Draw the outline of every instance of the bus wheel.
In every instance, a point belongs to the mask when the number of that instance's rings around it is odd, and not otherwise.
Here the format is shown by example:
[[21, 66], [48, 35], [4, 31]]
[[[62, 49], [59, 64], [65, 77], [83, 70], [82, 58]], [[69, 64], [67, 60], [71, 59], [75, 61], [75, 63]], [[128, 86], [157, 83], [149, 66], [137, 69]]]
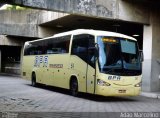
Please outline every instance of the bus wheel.
[[36, 80], [36, 74], [34, 72], [32, 75], [32, 81], [31, 82], [32, 86], [36, 87], [35, 86], [37, 85]]
[[71, 94], [76, 97], [78, 94], [78, 84], [77, 79], [72, 79], [71, 82], [70, 86]]

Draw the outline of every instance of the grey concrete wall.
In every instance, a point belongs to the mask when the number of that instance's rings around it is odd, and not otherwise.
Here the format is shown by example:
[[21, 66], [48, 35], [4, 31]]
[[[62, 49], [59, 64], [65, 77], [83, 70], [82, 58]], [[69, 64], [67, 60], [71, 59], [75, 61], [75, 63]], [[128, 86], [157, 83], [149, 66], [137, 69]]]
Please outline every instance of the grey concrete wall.
[[160, 10], [159, 8], [155, 9], [157, 8], [152, 8], [151, 17], [152, 33], [152, 48], [153, 46], [152, 51], [152, 68], [151, 83], [152, 83], [151, 86], [151, 91], [160, 91], [160, 78], [159, 80], [160, 72]]
[[117, 4], [117, 0], [107, 0], [107, 2], [103, 0], [33, 0], [35, 1], [27, 0], [10, 0], [6, 1], [11, 4], [16, 4], [22, 6], [26, 6], [34, 8], [45, 9], [55, 11], [59, 11], [69, 13], [85, 15], [93, 16], [98, 17], [111, 18], [115, 18], [116, 12], [117, 8], [116, 10]]
[[9, 24], [37, 24], [38, 20], [37, 18], [41, 12], [42, 11], [37, 10], [33, 10], [29, 9], [27, 10], [0, 10], [0, 23]]
[[21, 73], [20, 63], [7, 63], [4, 68], [4, 71], [5, 73], [16, 74], [20, 75]]
[[[107, 2], [104, 0], [63, 0], [59, 1], [55, 0], [47, 0], [33, 1], [27, 0], [23, 1], [19, 0], [12, 0], [13, 4], [16, 3], [22, 5], [39, 8], [50, 9], [54, 11], [60, 11], [72, 13], [74, 14], [85, 15], [93, 17], [102, 17], [106, 19], [112, 19], [123, 20], [133, 22], [141, 23], [145, 24], [149, 24], [149, 14], [148, 9], [141, 5], [131, 2], [124, 1], [120, 0], [107, 0]], [[0, 11], [1, 16], [0, 19], [0, 34], [17, 36], [32, 37], [42, 38], [44, 37], [53, 35], [56, 32], [52, 29], [47, 27], [39, 27], [38, 25], [49, 22], [54, 20], [65, 16], [70, 14], [39, 10], [32, 10], [28, 9], [30, 10], [22, 10], [4, 11]]]
[[151, 66], [152, 61], [151, 63], [152, 57], [152, 26], [148, 25], [146, 25], [144, 26], [143, 39], [143, 46], [144, 60], [142, 70], [142, 90], [145, 91], [151, 91], [151, 73], [152, 69], [151, 71], [152, 67], [151, 69], [152, 65]]
[[[58, 12], [48, 11], [41, 10], [41, 14], [40, 12], [38, 19], [38, 24], [41, 24], [39, 25], [46, 23], [57, 19], [65, 16], [70, 15], [70, 14]], [[34, 15], [33, 14], [33, 16], [34, 16]]]
[[1, 71], [2, 66], [1, 61], [1, 49], [0, 51], [0, 73]]
[[142, 90], [145, 91], [160, 91], [160, 51], [160, 21], [160, 10], [155, 8], [151, 8], [150, 15], [150, 25], [148, 25], [144, 26], [143, 44], [144, 59], [143, 68], [143, 83]]
[[53, 20], [69, 15], [70, 14], [58, 12], [49, 11], [41, 10], [29, 9], [25, 9], [27, 10], [0, 10], [0, 23], [9, 24], [41, 24], [52, 21]]
[[[23, 48], [24, 42], [26, 40], [21, 40], [21, 37], [8, 37], [4, 35], [0, 35], [0, 45], [11, 46], [22, 46]], [[8, 73], [19, 74], [20, 74], [20, 63], [18, 62], [16, 63], [10, 63], [6, 64], [4, 68], [4, 72]], [[0, 73], [1, 71], [2, 66], [1, 63], [1, 50], [0, 52]]]
[[19, 72], [22, 77], [22, 65], [23, 61], [22, 63], [23, 59], [24, 48], [24, 44], [21, 49], [20, 60], [20, 72]]
[[[39, 11], [35, 10], [10, 10], [4, 11], [6, 10], [0, 10], [0, 34], [3, 35], [21, 36], [30, 37], [38, 37], [37, 26], [38, 28], [37, 24], [38, 20], [37, 16], [38, 18]], [[33, 13], [35, 14], [34, 17], [30, 14], [34, 14]]]
[[145, 24], [149, 24], [150, 9], [146, 4], [142, 4], [135, 2], [133, 1], [135, 0], [126, 1], [128, 0], [119, 0], [119, 6], [116, 8], [118, 9], [117, 12], [118, 10], [117, 19], [118, 19], [126, 21], [140, 23]]
[[8, 1], [8, 3], [15, 4], [22, 6], [26, 6], [39, 9], [43, 9], [62, 12], [73, 14], [86, 15], [86, 16], [97, 17], [108, 19], [118, 19], [122, 20], [135, 22], [147, 24], [149, 23], [149, 15], [147, 7], [146, 8], [144, 4], [138, 4], [132, 1], [114, 0], [72, 0], [33, 0], [35, 1], [27, 0], [10, 0], [12, 1]]
[[58, 30], [53, 29], [55, 28], [45, 27], [39, 26], [38, 29], [38, 36], [42, 38], [53, 36], [53, 35], [58, 33]]
[[68, 14], [55, 12], [39, 10], [32, 10], [28, 9], [30, 10], [15, 10], [11, 11], [9, 10], [4, 10], [0, 11], [0, 31], [0, 35], [10, 35], [15, 36], [32, 37], [42, 38], [44, 37], [51, 36], [56, 33], [57, 33], [53, 28], [38, 26], [40, 25], [62, 17], [68, 15], [70, 14]]
[[12, 45], [10, 46], [23, 46], [24, 42], [25, 41], [20, 39], [22, 38], [18, 37], [14, 38], [16, 37], [7, 37], [4, 35], [0, 35], [0, 45], [4, 45], [8, 46]]
[[0, 30], [0, 34], [3, 35], [19, 36], [28, 37], [38, 37], [38, 29], [37, 31], [38, 26], [35, 24], [6, 24], [0, 23], [0, 28], [1, 26]]

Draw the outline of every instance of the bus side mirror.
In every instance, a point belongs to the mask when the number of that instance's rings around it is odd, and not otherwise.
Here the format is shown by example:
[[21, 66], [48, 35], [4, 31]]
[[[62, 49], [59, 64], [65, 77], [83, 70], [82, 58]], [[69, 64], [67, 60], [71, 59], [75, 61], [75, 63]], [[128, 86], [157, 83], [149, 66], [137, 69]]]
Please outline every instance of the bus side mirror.
[[139, 52], [140, 58], [140, 62], [143, 62], [144, 61], [144, 57], [143, 52], [141, 49]]
[[97, 59], [99, 56], [99, 52], [97, 48], [95, 48], [95, 55]]
[[96, 59], [99, 55], [99, 53], [97, 48], [95, 47], [90, 47], [89, 46], [88, 51], [90, 54], [95, 55]]

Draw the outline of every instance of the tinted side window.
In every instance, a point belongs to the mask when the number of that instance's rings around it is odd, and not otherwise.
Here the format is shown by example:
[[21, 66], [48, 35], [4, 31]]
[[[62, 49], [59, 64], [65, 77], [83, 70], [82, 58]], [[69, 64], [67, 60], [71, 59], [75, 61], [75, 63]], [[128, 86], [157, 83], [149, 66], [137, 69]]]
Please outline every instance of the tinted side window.
[[90, 56], [88, 52], [89, 47], [94, 47], [94, 36], [86, 34], [80, 34], [82, 35], [77, 35], [73, 36], [72, 49], [71, 55], [72, 53], [72, 55], [76, 55], [86, 62], [87, 63], [89, 63], [89, 60]]
[[52, 39], [46, 40], [45, 44], [46, 44], [47, 47], [45, 48], [47, 48], [46, 53], [47, 54], [57, 54], [68, 53], [69, 51], [70, 40], [71, 36], [70, 35], [68, 36], [59, 37]]
[[71, 35], [67, 35], [69, 36], [58, 37], [56, 38], [52, 38], [44, 40], [43, 40], [32, 42], [31, 42], [27, 45], [25, 47], [24, 51], [24, 55], [34, 55], [49, 54], [54, 54], [67, 53], [69, 52], [69, 48]]
[[26, 45], [24, 51], [24, 55], [39, 55], [44, 53], [42, 49], [43, 49], [43, 42], [42, 41], [38, 41], [36, 42], [32, 42]]

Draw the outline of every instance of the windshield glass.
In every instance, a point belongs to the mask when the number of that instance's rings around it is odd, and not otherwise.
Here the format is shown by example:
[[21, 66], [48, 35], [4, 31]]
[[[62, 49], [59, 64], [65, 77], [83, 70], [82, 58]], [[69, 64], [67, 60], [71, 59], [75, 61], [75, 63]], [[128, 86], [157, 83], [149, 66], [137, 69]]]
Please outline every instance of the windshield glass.
[[140, 63], [138, 47], [137, 42], [132, 40], [122, 38], [114, 37], [98, 36], [97, 39], [97, 41], [99, 49], [99, 68], [101, 72], [109, 74], [124, 75], [140, 75], [141, 73], [141, 63]]

